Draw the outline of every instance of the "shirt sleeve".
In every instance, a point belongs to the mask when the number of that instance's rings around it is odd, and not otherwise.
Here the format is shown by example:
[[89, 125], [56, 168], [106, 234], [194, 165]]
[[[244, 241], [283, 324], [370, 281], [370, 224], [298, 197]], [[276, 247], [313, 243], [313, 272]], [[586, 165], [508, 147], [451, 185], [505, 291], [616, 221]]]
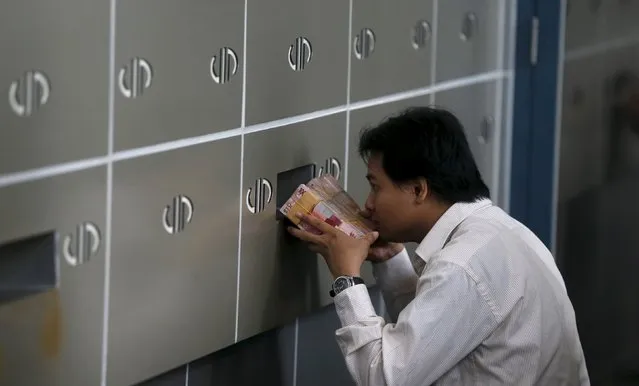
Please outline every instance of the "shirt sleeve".
[[392, 321], [396, 321], [400, 311], [414, 298], [418, 279], [418, 277], [411, 263], [406, 248], [390, 259], [383, 262], [373, 264], [373, 274], [379, 287], [381, 290], [388, 313]]
[[400, 312], [396, 323], [386, 323], [382, 317], [376, 315], [365, 285], [357, 285], [344, 290], [335, 297], [335, 306], [342, 325], [336, 332], [336, 339], [345, 359], [347, 367], [358, 386], [384, 386], [423, 385], [432, 384], [480, 344], [497, 327], [497, 320], [491, 310], [489, 296], [484, 287], [478, 286], [462, 267], [448, 262], [437, 262], [427, 268], [419, 279], [415, 298]]

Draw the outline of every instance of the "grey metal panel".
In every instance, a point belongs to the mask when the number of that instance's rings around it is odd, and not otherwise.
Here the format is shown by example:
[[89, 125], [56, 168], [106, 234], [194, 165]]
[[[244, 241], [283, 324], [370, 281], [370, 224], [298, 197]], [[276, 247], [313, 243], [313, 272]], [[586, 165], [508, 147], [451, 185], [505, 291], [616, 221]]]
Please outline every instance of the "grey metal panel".
[[[298, 339], [297, 380], [296, 385], [305, 386], [328, 385], [326, 384], [345, 386], [355, 384], [348, 371], [338, 345], [335, 339], [328, 339], [333, 337], [336, 330], [340, 328], [341, 324], [333, 305], [329, 305], [308, 316], [299, 319], [298, 328]], [[384, 313], [380, 306], [382, 302], [380, 290], [376, 287], [369, 287], [369, 295], [377, 313], [382, 317]]]
[[636, 19], [639, 14], [639, 3], [635, 1], [606, 1], [602, 0], [604, 10], [601, 15], [602, 21], [606, 26], [605, 40], [608, 41], [619, 39], [632, 39], [636, 42], [639, 31], [639, 26]]
[[[637, 170], [639, 152], [635, 125], [626, 107], [632, 109], [632, 91], [626, 88], [617, 95], [615, 88], [623, 85], [621, 75], [636, 75], [639, 68], [639, 45], [624, 45], [636, 40], [636, 34], [623, 33], [631, 19], [636, 29], [639, 4], [635, 1], [601, 1], [572, 1], [566, 26], [568, 50], [578, 49], [579, 56], [567, 52], [564, 70], [561, 123], [558, 127], [560, 131], [559, 168], [556, 231], [556, 259], [563, 275], [579, 325], [580, 339], [584, 353], [589, 362], [588, 370], [592, 385], [632, 384], [639, 368], [638, 332], [639, 318], [639, 283], [636, 278], [639, 249], [637, 233], [639, 182]], [[589, 8], [594, 5], [600, 6], [596, 13]], [[632, 81], [624, 85], [632, 87]]]
[[346, 386], [355, 384], [347, 368], [336, 339], [329, 339], [341, 325], [334, 306], [331, 305], [299, 320], [298, 347], [297, 385], [304, 386], [320, 386], [329, 384], [334, 385]]
[[345, 104], [347, 86], [349, 5], [348, 1], [338, 0], [280, 0], [274, 1], [248, 0], [247, 59], [246, 124], [254, 124], [279, 119]]
[[187, 373], [188, 371], [187, 366], [183, 365], [179, 367], [166, 372], [160, 375], [135, 385], [136, 386], [188, 386], [191, 382], [187, 380]]
[[596, 0], [592, 1], [576, 0], [567, 0], [567, 7], [565, 27], [565, 46], [566, 50], [570, 50], [595, 45], [605, 40], [605, 25], [601, 23], [606, 21], [603, 16], [606, 0], [602, 1]]
[[113, 243], [111, 259], [108, 364], [108, 385], [128, 385], [147, 378], [233, 343], [235, 326], [239, 210], [240, 138], [228, 139], [116, 163], [114, 167], [113, 218]]
[[[116, 150], [142, 146], [240, 127], [242, 90], [244, 2], [235, 0], [202, 1], [188, 0], [136, 0], [138, 1], [118, 1], [117, 17], [115, 128], [114, 141]], [[120, 73], [124, 78], [124, 86], [120, 86]], [[215, 72], [211, 73], [212, 59]]]
[[414, 0], [397, 2], [382, 0], [354, 0], [353, 5], [353, 22], [351, 58], [351, 102], [368, 99], [427, 86], [431, 84], [431, 51], [433, 44], [432, 34], [433, 22], [433, 1]]
[[578, 49], [591, 48], [600, 44], [606, 44], [618, 39], [632, 39], [636, 40], [636, 36], [639, 31], [636, 21], [636, 17], [639, 13], [639, 5], [636, 1], [576, 0], [569, 0], [567, 9], [565, 26], [566, 34], [565, 47], [567, 51]]
[[500, 3], [505, 0], [447, 0], [438, 2], [437, 58], [436, 67], [436, 78], [437, 82], [447, 81], [497, 69], [498, 65], [498, 48], [502, 39], [498, 34], [500, 25], [505, 22], [499, 18]]
[[[0, 189], [0, 210], [5, 220], [0, 222], [0, 243], [38, 233], [52, 231], [58, 232], [58, 252], [59, 276], [57, 289], [12, 303], [0, 307], [0, 385], [27, 385], [76, 386], [95, 385], [100, 383], [103, 312], [106, 181], [106, 168], [97, 168], [84, 171], [11, 186]], [[65, 254], [65, 243], [68, 239], [70, 248], [69, 255]], [[79, 240], [84, 242], [85, 248], [76, 248]], [[78, 254], [78, 249], [90, 254]]]
[[295, 344], [297, 332], [294, 322], [278, 329], [273, 329], [207, 356], [194, 361], [189, 364], [188, 386], [209, 386], [213, 385], [228, 386], [249, 386], [262, 385], [293, 386], [297, 384], [295, 380], [296, 370], [296, 349]]
[[496, 193], [498, 181], [494, 178], [496, 171], [498, 156], [497, 138], [500, 134], [501, 123], [495, 120], [495, 106], [496, 84], [491, 82], [453, 89], [435, 94], [435, 104], [439, 107], [446, 108], [456, 115], [464, 127], [467, 139], [484, 182], [488, 185], [492, 193]]
[[607, 137], [609, 128], [604, 105], [604, 78], [608, 75], [605, 68], [611, 56], [605, 55], [565, 63], [562, 98], [562, 120], [559, 145], [560, 165], [558, 184], [558, 201], [562, 203], [591, 187], [595, 186], [603, 181], [607, 156], [604, 144], [608, 143]]
[[606, 178], [611, 132], [611, 120], [610, 111], [612, 104], [611, 89], [617, 75], [626, 71], [635, 72], [639, 64], [639, 44], [609, 51], [604, 54], [569, 61], [565, 63], [562, 99], [562, 122], [559, 142], [561, 155], [558, 200], [562, 203], [574, 197], [588, 189], [602, 184]]
[[109, 2], [94, 0], [63, 0], [54, 2], [42, 1], [7, 0], [0, 3], [0, 51], [2, 55], [0, 62], [0, 120], [2, 128], [0, 132], [0, 175], [45, 166], [51, 164], [104, 155], [107, 149]]
[[[323, 166], [328, 159], [335, 158], [343, 166], [345, 135], [345, 114], [336, 114], [327, 117], [245, 135], [243, 197], [240, 278], [239, 313], [239, 339], [244, 338], [292, 321], [297, 316], [308, 312], [331, 302], [328, 292], [332, 279], [322, 259], [309, 251], [306, 245], [289, 236], [284, 226], [275, 220], [275, 199], [277, 192], [276, 173], [311, 163]], [[336, 174], [342, 183], [344, 172]]]

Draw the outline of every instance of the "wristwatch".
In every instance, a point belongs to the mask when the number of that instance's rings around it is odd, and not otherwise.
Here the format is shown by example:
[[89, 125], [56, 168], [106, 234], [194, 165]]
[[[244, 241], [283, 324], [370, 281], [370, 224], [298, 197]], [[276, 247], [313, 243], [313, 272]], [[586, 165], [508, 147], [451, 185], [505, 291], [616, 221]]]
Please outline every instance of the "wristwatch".
[[338, 276], [332, 284], [332, 288], [329, 293], [331, 297], [334, 297], [341, 292], [346, 289], [352, 286], [360, 284], [365, 284], [364, 280], [360, 277], [352, 276]]

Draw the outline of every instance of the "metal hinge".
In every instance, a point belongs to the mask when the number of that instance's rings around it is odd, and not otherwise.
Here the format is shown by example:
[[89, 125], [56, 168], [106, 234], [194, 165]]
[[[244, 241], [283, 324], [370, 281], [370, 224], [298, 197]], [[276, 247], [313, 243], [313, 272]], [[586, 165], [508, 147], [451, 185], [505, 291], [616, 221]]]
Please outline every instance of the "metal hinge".
[[531, 31], [530, 61], [533, 66], [537, 65], [538, 57], [539, 32], [539, 19], [537, 16], [533, 16], [532, 20]]

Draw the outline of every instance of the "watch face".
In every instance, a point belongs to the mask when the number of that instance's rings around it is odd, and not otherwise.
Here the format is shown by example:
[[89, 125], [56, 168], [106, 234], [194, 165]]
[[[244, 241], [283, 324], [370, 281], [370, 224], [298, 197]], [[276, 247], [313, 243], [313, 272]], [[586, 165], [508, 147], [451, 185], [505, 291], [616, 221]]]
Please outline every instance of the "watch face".
[[339, 277], [335, 280], [334, 285], [334, 290], [337, 294], [338, 293], [347, 288], [350, 286], [350, 281], [348, 278], [344, 277]]

